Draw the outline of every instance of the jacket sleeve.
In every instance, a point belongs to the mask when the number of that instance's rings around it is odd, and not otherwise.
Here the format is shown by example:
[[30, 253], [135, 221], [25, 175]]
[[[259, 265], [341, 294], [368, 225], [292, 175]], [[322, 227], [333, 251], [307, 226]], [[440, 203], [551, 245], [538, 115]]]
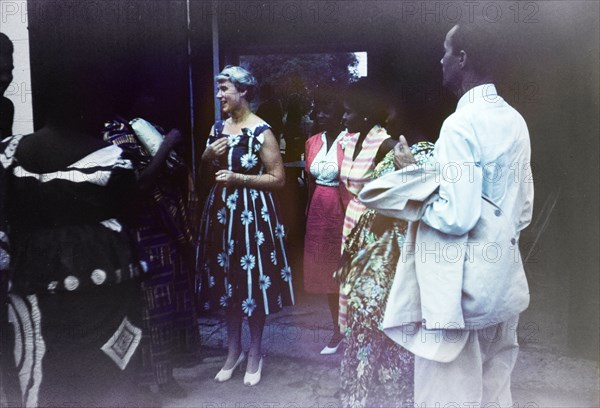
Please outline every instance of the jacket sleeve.
[[409, 221], [417, 221], [421, 219], [429, 203], [437, 196], [436, 192], [439, 186], [439, 176], [430, 165], [418, 166], [414, 165], [386, 174], [368, 183], [361, 191], [358, 197], [365, 206], [372, 209], [385, 216], [402, 219]]
[[473, 128], [469, 122], [454, 115], [447, 119], [442, 127], [439, 139], [435, 146], [433, 161], [440, 175], [440, 183], [438, 196], [427, 205], [422, 220], [429, 226], [444, 233], [454, 235], [463, 235], [474, 227], [480, 217], [483, 175], [479, 152]]

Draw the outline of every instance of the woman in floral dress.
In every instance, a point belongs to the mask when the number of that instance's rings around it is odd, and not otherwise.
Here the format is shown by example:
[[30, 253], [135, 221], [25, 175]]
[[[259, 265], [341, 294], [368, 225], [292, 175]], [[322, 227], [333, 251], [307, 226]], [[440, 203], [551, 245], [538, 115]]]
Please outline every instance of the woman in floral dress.
[[284, 243], [285, 229], [278, 214], [275, 198], [271, 191], [283, 187], [285, 180], [283, 164], [276, 139], [268, 124], [250, 111], [249, 104], [256, 92], [256, 79], [242, 67], [227, 66], [217, 77], [218, 95], [223, 112], [229, 115], [228, 120], [216, 122], [211, 131], [202, 159], [204, 166], [213, 168], [215, 185], [211, 189], [204, 210], [200, 227], [201, 253], [200, 263], [201, 291], [200, 298], [205, 310], [219, 305], [226, 309], [228, 335], [228, 354], [223, 368], [214, 379], [219, 382], [229, 381], [235, 368], [246, 359], [241, 342], [241, 326], [244, 315], [248, 318], [250, 333], [248, 360], [244, 381], [245, 385], [255, 385], [260, 381], [262, 369], [261, 341], [266, 315], [276, 313], [286, 304], [294, 304], [291, 272]]
[[[407, 226], [406, 221], [392, 218], [377, 214], [375, 210], [367, 209], [361, 216], [345, 243], [344, 247], [346, 259], [351, 259], [336, 274], [343, 283], [342, 290], [348, 294], [347, 305], [347, 320], [346, 347], [341, 366], [341, 392], [342, 406], [355, 408], [366, 407], [398, 407], [413, 406], [413, 378], [414, 358], [412, 354], [389, 339], [381, 330], [383, 314], [398, 261]], [[419, 142], [411, 146], [411, 150], [418, 164], [422, 164], [430, 157], [433, 150], [433, 144], [426, 142]], [[390, 151], [376, 167], [373, 173], [374, 179], [394, 170], [394, 152]]]

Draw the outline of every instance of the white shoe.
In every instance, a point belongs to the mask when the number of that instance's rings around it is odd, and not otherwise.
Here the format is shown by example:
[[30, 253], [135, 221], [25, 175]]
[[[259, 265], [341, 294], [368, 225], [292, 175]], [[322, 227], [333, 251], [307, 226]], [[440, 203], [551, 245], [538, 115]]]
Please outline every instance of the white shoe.
[[341, 340], [333, 347], [326, 346], [320, 351], [320, 355], [331, 355], [337, 353], [338, 349], [339, 349], [342, 342], [342, 340]]
[[259, 361], [259, 365], [258, 370], [254, 373], [250, 373], [246, 371], [244, 378], [244, 384], [247, 386], [254, 386], [256, 385], [260, 382], [261, 378], [261, 374], [263, 365], [263, 358], [261, 357]]
[[233, 367], [230, 369], [221, 369], [217, 374], [214, 379], [218, 382], [224, 382], [229, 380], [232, 376], [234, 371], [246, 358], [246, 354], [242, 351], [239, 356]]

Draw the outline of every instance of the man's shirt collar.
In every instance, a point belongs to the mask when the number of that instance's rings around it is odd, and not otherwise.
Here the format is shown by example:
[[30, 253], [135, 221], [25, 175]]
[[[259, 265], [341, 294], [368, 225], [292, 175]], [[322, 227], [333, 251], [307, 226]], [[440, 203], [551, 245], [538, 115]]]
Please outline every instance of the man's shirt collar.
[[472, 88], [468, 91], [459, 99], [456, 110], [458, 110], [470, 104], [477, 103], [481, 101], [492, 103], [497, 102], [499, 98], [495, 85], [491, 83], [487, 83]]

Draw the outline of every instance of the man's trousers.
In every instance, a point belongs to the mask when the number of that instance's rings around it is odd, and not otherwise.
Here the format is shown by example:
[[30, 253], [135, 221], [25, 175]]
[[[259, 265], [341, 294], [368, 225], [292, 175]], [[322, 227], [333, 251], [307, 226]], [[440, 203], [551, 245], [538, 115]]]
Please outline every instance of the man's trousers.
[[442, 363], [415, 357], [415, 406], [421, 408], [475, 408], [484, 407], [489, 408], [512, 407], [511, 382], [511, 374], [518, 355], [517, 327], [518, 323], [518, 315], [508, 321], [482, 329], [465, 331], [465, 335], [469, 336], [466, 345], [454, 361], [447, 363]]

